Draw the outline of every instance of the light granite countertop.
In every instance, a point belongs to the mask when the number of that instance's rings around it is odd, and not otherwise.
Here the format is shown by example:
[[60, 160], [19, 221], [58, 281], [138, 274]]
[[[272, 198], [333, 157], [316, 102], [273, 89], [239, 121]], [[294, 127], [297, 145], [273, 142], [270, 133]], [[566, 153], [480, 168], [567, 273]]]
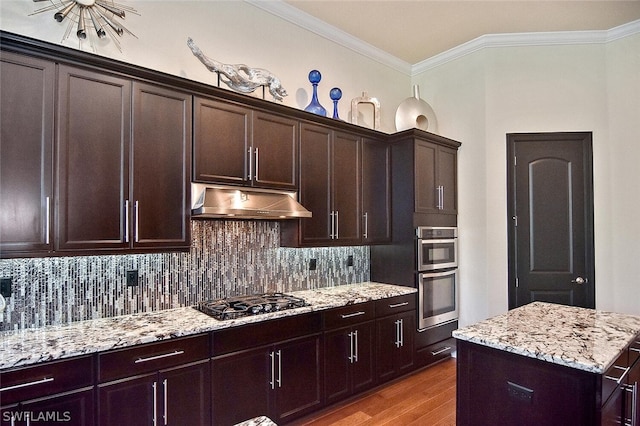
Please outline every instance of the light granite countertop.
[[458, 339], [533, 358], [590, 372], [601, 374], [605, 372], [627, 346], [640, 332], [640, 316], [629, 315], [541, 302], [534, 302], [500, 315], [454, 331], [453, 336]]
[[0, 332], [0, 370], [5, 369], [121, 348], [213, 331], [255, 322], [322, 310], [413, 293], [418, 291], [414, 288], [371, 282], [365, 282], [311, 290], [292, 292], [290, 294], [304, 298], [310, 306], [223, 321], [217, 320], [191, 307], [187, 307], [78, 322], [62, 326], [54, 326], [16, 331]]

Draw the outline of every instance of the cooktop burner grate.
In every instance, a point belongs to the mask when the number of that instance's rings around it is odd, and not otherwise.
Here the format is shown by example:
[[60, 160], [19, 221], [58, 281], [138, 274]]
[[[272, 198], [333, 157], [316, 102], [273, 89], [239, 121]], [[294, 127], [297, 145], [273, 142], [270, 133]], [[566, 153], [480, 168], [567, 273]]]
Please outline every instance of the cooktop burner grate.
[[195, 308], [208, 315], [220, 320], [226, 320], [290, 309], [307, 306], [309, 306], [304, 299], [283, 293], [263, 293], [265, 294], [233, 297], [196, 303]]

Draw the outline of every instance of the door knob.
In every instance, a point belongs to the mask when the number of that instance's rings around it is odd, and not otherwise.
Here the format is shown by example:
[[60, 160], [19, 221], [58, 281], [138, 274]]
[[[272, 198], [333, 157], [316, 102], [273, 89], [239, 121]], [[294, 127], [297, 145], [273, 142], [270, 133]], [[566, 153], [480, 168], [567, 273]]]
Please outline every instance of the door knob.
[[582, 277], [578, 277], [570, 282], [575, 283], [581, 285], [587, 282], [588, 281], [584, 278]]

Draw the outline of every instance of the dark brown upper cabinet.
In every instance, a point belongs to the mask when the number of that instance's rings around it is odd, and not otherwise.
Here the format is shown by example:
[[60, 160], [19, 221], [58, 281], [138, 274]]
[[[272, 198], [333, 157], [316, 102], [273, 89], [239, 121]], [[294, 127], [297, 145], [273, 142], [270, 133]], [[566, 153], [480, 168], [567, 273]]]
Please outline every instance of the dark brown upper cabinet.
[[385, 141], [377, 139], [363, 138], [362, 143], [362, 196], [363, 222], [362, 243], [367, 244], [383, 244], [391, 241], [391, 194], [390, 190], [391, 166], [391, 152], [389, 144]]
[[296, 160], [298, 141], [298, 121], [279, 115], [251, 109], [240, 105], [203, 97], [195, 97], [194, 134], [194, 182], [217, 183], [280, 189], [297, 189], [297, 173]]
[[389, 140], [392, 147], [392, 199], [393, 219], [394, 227], [413, 233], [416, 226], [455, 226], [457, 222], [457, 150], [461, 143], [450, 139], [416, 129], [412, 129], [392, 135]]
[[190, 198], [191, 96], [186, 94], [94, 71], [60, 65], [58, 91], [58, 127], [56, 192], [58, 196], [56, 214], [56, 251], [63, 252], [74, 251], [111, 252], [133, 249], [187, 249], [190, 244], [189, 210]]
[[361, 171], [361, 138], [354, 134], [337, 131], [325, 126], [303, 123], [300, 132], [300, 203], [313, 213], [313, 217], [283, 222], [281, 229], [281, 244], [285, 246], [314, 246], [353, 245], [361, 243], [361, 199], [360, 195]]
[[56, 186], [57, 201], [56, 206], [56, 250], [63, 251], [86, 250], [124, 249], [129, 247], [130, 199], [129, 183], [131, 138], [131, 82], [127, 79], [78, 68], [60, 65], [58, 83], [58, 128]]
[[34, 253], [48, 253], [53, 247], [52, 231], [53, 195], [53, 158], [55, 79], [55, 63], [8, 52], [2, 52], [0, 59], [0, 127], [1, 134], [0, 139], [0, 257], [14, 257]]
[[133, 87], [133, 123], [131, 193], [132, 218], [130, 225], [131, 244], [134, 249], [170, 248], [185, 249], [190, 248], [190, 180], [192, 125], [192, 96], [186, 93], [152, 85], [134, 82]]

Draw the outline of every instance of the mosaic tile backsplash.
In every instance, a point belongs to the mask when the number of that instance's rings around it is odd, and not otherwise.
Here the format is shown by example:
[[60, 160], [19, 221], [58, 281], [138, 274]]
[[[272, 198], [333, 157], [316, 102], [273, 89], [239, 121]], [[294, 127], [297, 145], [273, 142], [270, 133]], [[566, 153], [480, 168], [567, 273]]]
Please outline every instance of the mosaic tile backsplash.
[[[284, 292], [319, 288], [369, 280], [369, 248], [365, 246], [358, 247], [310, 248], [279, 248], [279, 223], [274, 221], [208, 221], [192, 221], [192, 247], [189, 253], [168, 253], [133, 255], [121, 255], [0, 260], [0, 277], [11, 277], [13, 281], [13, 294], [7, 301], [7, 309], [0, 316], [0, 330], [14, 330], [64, 324], [89, 319], [94, 319], [194, 305], [197, 301], [269, 291]], [[135, 287], [126, 287], [126, 274], [127, 270], [139, 270], [139, 284]], [[317, 270], [309, 271], [310, 259], [317, 259]], [[348, 255], [353, 255], [354, 266], [347, 267]]]

